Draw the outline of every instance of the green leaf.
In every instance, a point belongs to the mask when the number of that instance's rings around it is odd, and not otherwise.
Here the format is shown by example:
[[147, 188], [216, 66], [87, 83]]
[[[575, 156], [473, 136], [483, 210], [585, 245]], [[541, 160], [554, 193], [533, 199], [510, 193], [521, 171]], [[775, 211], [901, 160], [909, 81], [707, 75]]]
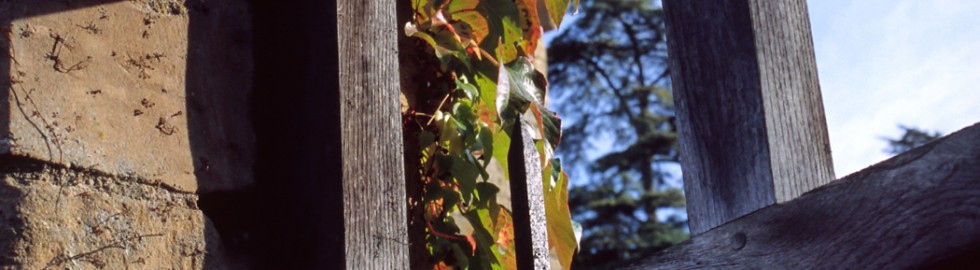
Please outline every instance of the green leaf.
[[535, 69], [533, 65], [527, 57], [519, 57], [512, 62], [505, 65], [510, 85], [511, 92], [511, 100], [518, 99], [523, 102], [532, 102], [542, 104], [545, 99], [547, 85], [547, 81], [544, 75]]
[[556, 149], [561, 140], [561, 121], [557, 114], [553, 113], [543, 106], [539, 106], [538, 104], [531, 104], [531, 105], [527, 113], [531, 114], [534, 121], [532, 124], [543, 138], [549, 142], [552, 149]]
[[492, 210], [499, 207], [496, 203], [496, 196], [500, 189], [496, 185], [486, 182], [480, 182], [476, 184], [476, 189], [477, 199], [474, 204], [478, 207]]
[[434, 149], [437, 148], [434, 146], [435, 140], [435, 136], [432, 132], [428, 131], [424, 131], [419, 134], [420, 157], [421, 163], [425, 169], [422, 171], [427, 171], [431, 166], [432, 155], [438, 151]]
[[479, 45], [490, 32], [490, 28], [487, 20], [477, 7], [480, 1], [451, 1], [446, 9], [453, 22], [455, 21], [454, 25], [459, 34], [473, 40], [474, 45]]
[[506, 179], [509, 179], [508, 158], [509, 149], [511, 141], [511, 137], [503, 130], [494, 133], [493, 140], [494, 145], [493, 148], [493, 158], [497, 160], [501, 166], [503, 172]]
[[493, 269], [492, 264], [497, 264], [498, 262], [496, 256], [494, 256], [491, 247], [495, 241], [490, 232], [493, 228], [493, 223], [489, 215], [489, 209], [478, 209], [475, 211], [468, 211], [465, 215], [471, 224], [481, 224], [481, 226], [474, 226], [474, 231], [472, 235], [477, 244], [475, 258], [470, 264], [470, 269]]
[[551, 159], [551, 163], [550, 163], [552, 170], [551, 169], [553, 178], [552, 180], [556, 183], [552, 183], [552, 185], [548, 185], [547, 187], [551, 188], [555, 188], [563, 170], [562, 169], [560, 158], [555, 158]]
[[538, 0], [514, 0], [518, 8], [520, 17], [519, 21], [523, 34], [523, 39], [520, 44], [523, 50], [522, 53], [523, 56], [533, 56], [541, 38], [542, 32], [539, 20], [540, 17], [538, 13]]
[[[419, 134], [419, 143], [423, 146], [421, 160], [427, 181], [423, 198], [427, 208], [426, 218], [432, 230], [425, 240], [431, 257], [430, 262], [439, 266], [474, 269], [514, 269], [516, 265], [512, 218], [508, 210], [499, 204], [498, 197], [508, 198], [501, 187], [507, 185], [507, 157], [511, 141], [509, 126], [522, 117], [529, 118], [543, 140], [535, 142], [541, 152], [550, 154], [560, 139], [560, 119], [541, 105], [546, 94], [547, 82], [542, 74], [534, 69], [527, 57], [536, 47], [540, 33], [538, 9], [545, 7], [554, 22], [558, 4], [564, 3], [566, 10], [569, 0], [545, 0], [543, 6], [538, 6], [539, 0], [413, 0], [413, 21], [405, 26], [406, 35], [420, 39], [432, 48], [442, 67], [436, 77], [459, 79], [433, 84], [432, 89], [441, 93], [453, 91], [447, 109], [435, 112], [435, 125], [425, 126], [426, 130]], [[558, 176], [561, 167], [546, 154], [540, 162], [547, 163], [546, 177], [550, 193], [558, 192]], [[451, 236], [439, 236], [435, 233], [459, 234], [462, 230], [466, 240], [462, 241]], [[487, 170], [492, 162], [495, 171], [500, 170], [503, 177], [488, 174]], [[567, 189], [563, 193], [566, 221], [570, 222], [567, 212]], [[492, 52], [498, 61], [487, 60], [485, 52]]]
[[[548, 225], [549, 247], [551, 252], [555, 254], [561, 264], [563, 269], [569, 269], [575, 251], [578, 245], [568, 206], [568, 176], [563, 172], [559, 176], [554, 189], [546, 190], [544, 194], [546, 214], [546, 220]], [[550, 186], [550, 179], [545, 178], [545, 186]]]
[[477, 106], [477, 110], [480, 117], [480, 121], [492, 129], [496, 129], [500, 124], [498, 109], [497, 110], [496, 102], [498, 90], [497, 89], [497, 83], [487, 77], [481, 73], [477, 73], [474, 77], [475, 83], [479, 91], [480, 100]]
[[[527, 58], [521, 57], [501, 69], [498, 84], [498, 93], [507, 92], [507, 102], [500, 115], [505, 121], [504, 128], [510, 127], [508, 119], [514, 119], [521, 114], [528, 113], [531, 119], [530, 123], [535, 129], [537, 137], [546, 139], [554, 150], [561, 140], [561, 120], [552, 112], [542, 105], [546, 95], [547, 81], [541, 73], [536, 70]], [[501, 98], [497, 98], [499, 103]]]
[[480, 2], [480, 9], [487, 19], [490, 32], [486, 38], [480, 45], [485, 50], [489, 52], [494, 52], [499, 62], [504, 63], [510, 62], [518, 56], [518, 51], [516, 45], [523, 41], [524, 37], [524, 33], [520, 26], [520, 12], [512, 0], [484, 0]]
[[489, 175], [487, 171], [485, 166], [481, 166], [480, 161], [480, 160], [475, 157], [472, 150], [467, 150], [469, 151], [466, 151], [464, 156], [468, 162], [474, 165], [477, 170], [477, 172], [483, 179], [485, 182], [488, 178], [489, 180]]
[[480, 94], [480, 101], [485, 105], [491, 108], [496, 109], [497, 83], [493, 80], [489, 78], [484, 74], [479, 73], [474, 76], [474, 80], [479, 90]]
[[501, 207], [494, 224], [493, 232], [495, 233], [495, 242], [492, 247], [493, 253], [500, 265], [495, 265], [493, 269], [516, 269], [516, 249], [514, 239], [514, 235], [513, 220], [509, 210]]
[[446, 208], [449, 208], [456, 204], [460, 201], [460, 193], [455, 190], [451, 189], [445, 188], [440, 187], [440, 184], [434, 181], [426, 186], [426, 189], [430, 191], [424, 194], [423, 200], [426, 202], [442, 200], [442, 205], [444, 208], [443, 212], [435, 213], [440, 216], [445, 213], [445, 207]]
[[535, 70], [527, 58], [521, 57], [511, 63], [501, 66], [499, 73], [497, 93], [497, 101], [500, 117], [503, 123], [503, 130], [510, 131], [515, 120], [519, 119], [529, 108], [531, 103], [539, 103], [539, 92], [543, 92], [545, 84], [541, 81], [532, 78], [540, 76], [543, 78], [540, 73]]
[[438, 120], [437, 125], [440, 132], [439, 140], [443, 147], [449, 150], [450, 153], [458, 154], [464, 150], [462, 134], [459, 131], [459, 126], [464, 124], [462, 124], [457, 121], [455, 115], [450, 115], [448, 117]]
[[469, 202], [473, 193], [478, 175], [479, 169], [476, 165], [470, 162], [464, 158], [458, 155], [452, 155], [452, 164], [450, 168], [450, 172], [457, 181], [463, 201], [465, 202]]
[[505, 65], [499, 67], [496, 91], [495, 102], [499, 117], [502, 125], [501, 129], [506, 132], [510, 132], [513, 120], [524, 110], [517, 104], [511, 104], [511, 84], [510, 75]]
[[[562, 20], [568, 9], [570, 2], [569, 0], [545, 0], [545, 4], [550, 18], [555, 27], [560, 27]], [[578, 0], [577, 0], [575, 5], [577, 6]]]
[[452, 116], [455, 120], [456, 127], [461, 136], [468, 136], [476, 132], [474, 124], [477, 118], [475, 114], [470, 101], [468, 100], [459, 100], [453, 104], [452, 111]]
[[457, 79], [456, 82], [457, 88], [463, 91], [467, 98], [471, 100], [477, 100], [480, 95], [480, 91], [477, 88], [477, 87], [462, 80]]
[[468, 251], [464, 251], [464, 249], [459, 245], [452, 245], [452, 251], [457, 261], [457, 265], [470, 265], [469, 260], [470, 256], [468, 256]]
[[422, 147], [426, 147], [434, 143], [435, 141], [435, 136], [432, 132], [426, 131], [424, 131], [419, 134], [419, 145]]
[[[546, 162], [547, 163], [542, 164], [542, 177], [544, 192], [546, 193], [552, 191], [556, 185], [556, 181], [552, 178], [556, 178], [561, 173], [555, 171], [554, 167], [552, 162]], [[539, 152], [541, 152], [544, 145], [542, 141], [535, 142]]]
[[442, 3], [430, 3], [426, 1], [417, 1], [413, 3], [415, 10], [415, 20], [406, 24], [404, 28], [405, 34], [410, 37], [415, 37], [424, 40], [433, 48], [436, 55], [444, 68], [450, 67], [453, 57], [469, 69], [472, 66], [466, 49], [471, 45], [476, 45], [476, 42], [469, 42], [470, 38], [466, 38], [466, 44], [453, 26], [445, 21], [442, 16], [436, 16], [440, 11], [433, 8]]
[[451, 57], [456, 56], [458, 57], [458, 51], [443, 46], [431, 35], [418, 29], [418, 26], [412, 23], [408, 23], [405, 27], [405, 32], [407, 36], [421, 39], [430, 45], [434, 49], [434, 53], [443, 65], [444, 66], [448, 66]]
[[417, 21], [429, 21], [429, 16], [433, 11], [433, 7], [432, 3], [428, 0], [412, 0], [412, 5], [414, 12], [416, 22]]
[[[485, 170], [493, 156], [493, 150], [494, 146], [493, 141], [493, 135], [488, 127], [480, 128], [480, 132], [478, 136], [479, 145], [479, 149], [483, 151], [482, 160], [483, 164], [482, 168]], [[490, 177], [488, 176], [484, 176], [485, 179]]]

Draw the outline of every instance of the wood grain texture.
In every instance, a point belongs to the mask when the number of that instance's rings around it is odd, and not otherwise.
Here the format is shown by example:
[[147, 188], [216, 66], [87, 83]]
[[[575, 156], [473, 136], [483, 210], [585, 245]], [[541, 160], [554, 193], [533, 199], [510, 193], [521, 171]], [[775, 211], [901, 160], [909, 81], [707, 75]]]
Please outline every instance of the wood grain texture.
[[761, 79], [770, 157], [776, 197], [776, 202], [785, 202], [835, 179], [830, 152], [828, 136], [807, 10], [806, 0], [786, 0], [782, 1], [752, 0], [751, 4], [752, 20]]
[[807, 193], [789, 202], [769, 207], [716, 228], [694, 238], [690, 241], [653, 256], [635, 267], [635, 269], [688, 269], [711, 268], [764, 269], [901, 269], [926, 268], [945, 261], [958, 260], [980, 265], [977, 258], [961, 258], [980, 251], [980, 142], [980, 124], [976, 124], [938, 141], [910, 151]]
[[508, 156], [510, 175], [510, 186], [512, 198], [514, 233], [518, 269], [550, 269], [546, 216], [544, 202], [543, 178], [540, 157], [531, 134], [531, 127], [519, 119], [514, 126], [514, 136]]
[[731, 220], [775, 203], [791, 199], [834, 178], [813, 53], [804, 0], [758, 1], [749, 0], [709, 1], [663, 0], [667, 21], [670, 62], [680, 137], [680, 149], [691, 232], [698, 234]]
[[407, 269], [409, 265], [403, 155], [399, 97], [399, 77], [397, 51], [396, 5], [394, 1], [371, 0], [367, 1], [337, 1], [339, 46], [341, 126], [343, 170], [345, 242], [345, 256], [348, 269]]

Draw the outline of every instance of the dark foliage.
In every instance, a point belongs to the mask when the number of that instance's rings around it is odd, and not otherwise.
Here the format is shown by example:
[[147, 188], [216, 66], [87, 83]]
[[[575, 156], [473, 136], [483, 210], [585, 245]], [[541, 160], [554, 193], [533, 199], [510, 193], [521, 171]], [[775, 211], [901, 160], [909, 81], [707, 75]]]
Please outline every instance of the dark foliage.
[[890, 139], [886, 138], [890, 146], [885, 151], [890, 154], [896, 155], [928, 143], [943, 136], [940, 132], [934, 131], [931, 132], [912, 127], [900, 125], [899, 128], [903, 130], [904, 134], [898, 139]]

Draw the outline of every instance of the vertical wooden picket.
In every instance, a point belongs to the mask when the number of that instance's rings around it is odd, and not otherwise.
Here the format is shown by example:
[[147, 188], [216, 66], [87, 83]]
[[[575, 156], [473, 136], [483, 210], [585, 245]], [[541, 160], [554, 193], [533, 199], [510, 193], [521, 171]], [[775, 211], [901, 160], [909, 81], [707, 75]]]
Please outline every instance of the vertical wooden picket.
[[829, 144], [815, 62], [805, 0], [756, 0], [710, 1], [666, 0], [663, 2], [667, 20], [669, 53], [680, 136], [680, 149], [690, 223], [692, 234], [699, 234], [733, 219], [778, 202], [785, 202], [834, 179]]
[[392, 1], [369, 0], [365, 1], [337, 1], [340, 82], [341, 134], [343, 169], [345, 244], [346, 266], [350, 269], [408, 269], [409, 261], [404, 177], [403, 150], [399, 105], [399, 77], [397, 51], [396, 3]]

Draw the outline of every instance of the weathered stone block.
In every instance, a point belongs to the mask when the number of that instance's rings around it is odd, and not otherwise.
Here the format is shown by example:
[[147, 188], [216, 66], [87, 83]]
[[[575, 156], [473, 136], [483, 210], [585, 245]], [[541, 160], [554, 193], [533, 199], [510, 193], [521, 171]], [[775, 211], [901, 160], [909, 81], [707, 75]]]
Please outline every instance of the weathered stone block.
[[228, 264], [230, 256], [211, 221], [198, 208], [198, 194], [245, 187], [254, 183], [255, 136], [248, 114], [253, 83], [252, 22], [247, 0], [76, 0], [64, 1], [0, 0], [0, 207], [0, 268], [22, 269], [212, 269], [248, 267]]
[[71, 1], [0, 0], [0, 26], [5, 34], [0, 42], [0, 134], [0, 152], [46, 161], [72, 168], [84, 168], [114, 175], [138, 177], [184, 192], [219, 190], [249, 185], [253, 180], [250, 166], [254, 159], [254, 133], [247, 117], [253, 69], [250, 18], [245, 1], [194, 1], [160, 0], [110, 1], [79, 0]]
[[204, 269], [217, 269], [230, 267], [217, 233], [196, 205], [197, 195], [159, 186], [149, 185], [132, 178], [122, 178], [103, 175], [96, 172], [74, 170], [4, 157], [0, 170], [0, 259], [0, 268], [29, 269]]

